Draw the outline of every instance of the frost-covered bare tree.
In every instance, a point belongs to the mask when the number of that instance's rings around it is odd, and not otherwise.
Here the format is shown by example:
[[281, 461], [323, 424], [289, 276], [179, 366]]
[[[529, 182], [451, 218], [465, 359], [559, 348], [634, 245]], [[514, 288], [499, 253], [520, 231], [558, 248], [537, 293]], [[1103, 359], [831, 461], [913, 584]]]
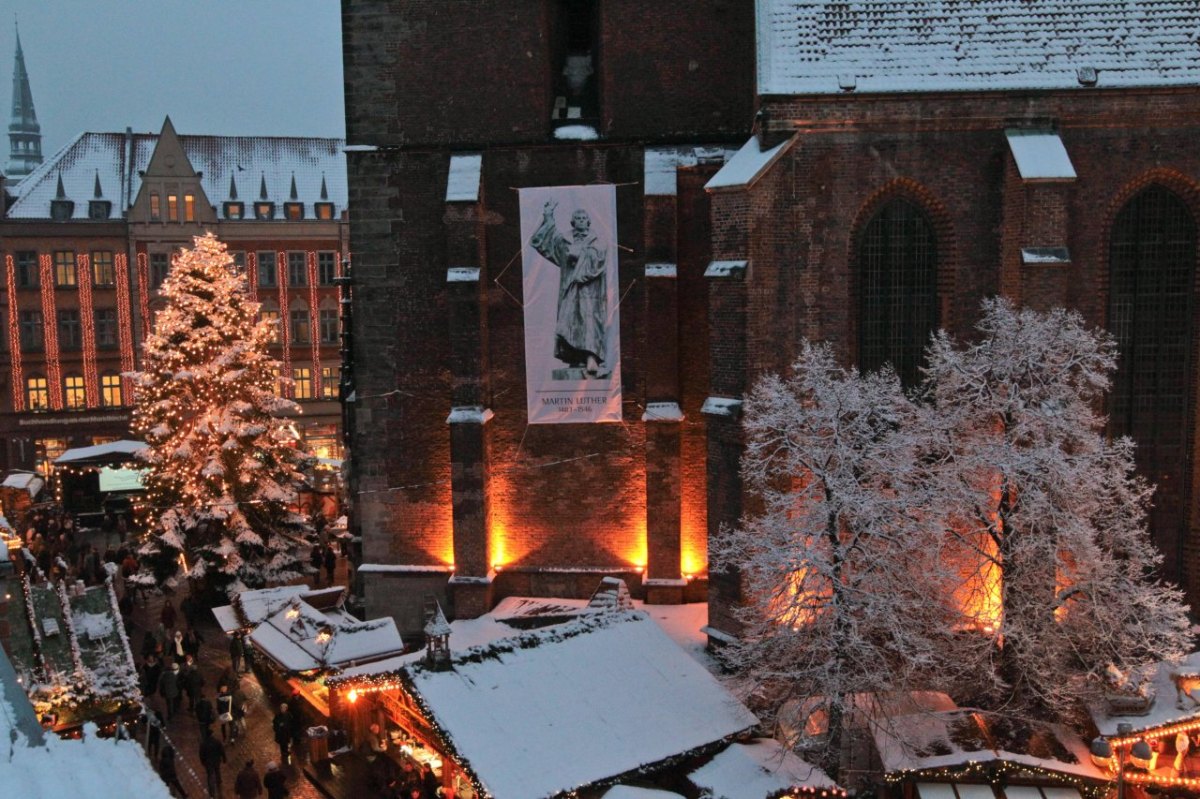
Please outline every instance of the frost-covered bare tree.
[[815, 716], [789, 720], [814, 732], [826, 731], [824, 752], [811, 753], [836, 774], [844, 719], [860, 696], [928, 684], [937, 674], [958, 668], [951, 654], [963, 639], [952, 597], [956, 572], [946, 567], [939, 553], [940, 539], [923, 512], [912, 432], [918, 416], [891, 370], [865, 375], [838, 366], [829, 348], [805, 343], [789, 377], [763, 377], [747, 399], [745, 422], [747, 441], [743, 470], [747, 485], [761, 503], [761, 512], [747, 518], [739, 529], [725, 531], [713, 547], [715, 564], [738, 569], [746, 587], [742, 637], [728, 654], [750, 686], [777, 708], [786, 704]]
[[1133, 445], [1129, 440], [1106, 441], [1100, 406], [1118, 355], [1113, 338], [1103, 331], [1088, 329], [1077, 314], [1061, 310], [1040, 313], [997, 299], [984, 302], [977, 342], [961, 346], [944, 333], [937, 334], [929, 350], [921, 428], [928, 448], [923, 454], [930, 496], [939, 504], [950, 535], [983, 566], [997, 573], [1000, 592], [996, 671], [1004, 689], [998, 697], [1007, 711], [1061, 718], [1103, 687], [1103, 676], [1111, 664], [1127, 672], [1158, 660], [1183, 655], [1190, 641], [1182, 594], [1156, 580], [1155, 570], [1161, 559], [1148, 537], [1144, 518], [1151, 489], [1134, 474]]

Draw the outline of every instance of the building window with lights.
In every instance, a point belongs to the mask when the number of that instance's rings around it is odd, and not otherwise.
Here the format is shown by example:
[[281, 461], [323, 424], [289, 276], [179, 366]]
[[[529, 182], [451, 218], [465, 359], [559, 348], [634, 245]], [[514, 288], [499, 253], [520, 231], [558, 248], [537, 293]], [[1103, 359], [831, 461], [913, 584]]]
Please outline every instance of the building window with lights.
[[244, 274], [246, 267], [246, 253], [242, 251], [231, 252], [230, 255], [234, 263], [235, 271], [239, 274]]
[[290, 310], [290, 337], [293, 342], [299, 344], [305, 344], [310, 342], [310, 316], [307, 308], [299, 308]]
[[151, 253], [149, 257], [150, 264], [150, 280], [152, 289], [159, 289], [165, 280], [169, 271], [169, 255], [165, 253]]
[[340, 368], [336, 367], [322, 367], [321, 374], [321, 394], [323, 399], [337, 399], [339, 395], [340, 373]]
[[23, 352], [37, 352], [43, 350], [44, 343], [43, 334], [43, 320], [41, 311], [19, 311], [19, 327], [20, 347]]
[[118, 344], [117, 313], [116, 309], [95, 309], [94, 314], [95, 342], [97, 347], [103, 349], [115, 348]]
[[96, 287], [111, 287], [116, 285], [113, 255], [112, 251], [92, 251], [92, 261], [93, 283]]
[[194, 195], [188, 194], [184, 196], [184, 220], [187, 222], [195, 222], [195, 199]]
[[41, 411], [48, 410], [50, 406], [48, 384], [47, 377], [32, 376], [26, 379], [25, 392], [27, 408], [32, 411]]
[[123, 403], [122, 388], [122, 384], [120, 375], [115, 373], [108, 373], [101, 376], [101, 404], [105, 407], [120, 407]]
[[292, 374], [295, 400], [307, 400], [313, 398], [312, 376], [311, 369], [307, 367], [295, 367]]
[[161, 199], [159, 193], [150, 193], [149, 212], [151, 221], [160, 221], [162, 218]]
[[61, 287], [71, 287], [77, 285], [77, 277], [75, 255], [73, 251], [54, 251], [55, 285]]
[[168, 217], [169, 221], [175, 222], [179, 222], [179, 209], [178, 196], [173, 194], [167, 196]]
[[64, 398], [65, 406], [69, 409], [83, 409], [86, 405], [86, 395], [83, 377], [78, 375], [69, 375], [64, 378]]
[[287, 253], [288, 275], [288, 280], [289, 286], [304, 286], [308, 284], [307, 275], [307, 269], [306, 252], [291, 251]]
[[58, 342], [61, 349], [66, 350], [78, 350], [81, 345], [81, 336], [79, 311], [75, 309], [65, 309], [57, 312]]
[[318, 277], [320, 285], [325, 286], [332, 286], [336, 277], [336, 253], [332, 252], [317, 252]]
[[277, 286], [277, 274], [276, 253], [272, 251], [264, 251], [257, 254], [257, 260], [258, 264], [257, 269], [257, 282], [259, 287], [273, 287]]
[[334, 216], [334, 207], [332, 203], [326, 202], [316, 202], [314, 205], [314, 211], [317, 219], [324, 220], [332, 220]]
[[20, 251], [15, 254], [16, 282], [18, 288], [27, 289], [37, 289], [39, 285], [39, 271], [38, 254], [34, 251]]
[[319, 314], [320, 344], [333, 344], [337, 343], [339, 331], [339, 326], [338, 311], [333, 309], [320, 309]]
[[260, 319], [270, 322], [270, 334], [269, 343], [273, 345], [278, 345], [280, 341], [279, 312], [274, 307], [270, 307], [265, 304], [260, 310]]

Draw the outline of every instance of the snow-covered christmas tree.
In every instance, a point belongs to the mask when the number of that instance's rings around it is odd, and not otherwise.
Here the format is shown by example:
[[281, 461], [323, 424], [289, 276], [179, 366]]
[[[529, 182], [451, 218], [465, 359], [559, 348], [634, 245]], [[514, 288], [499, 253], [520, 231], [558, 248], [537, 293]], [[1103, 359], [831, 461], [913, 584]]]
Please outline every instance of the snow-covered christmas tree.
[[133, 374], [136, 388], [134, 427], [150, 446], [143, 456], [150, 470], [146, 482], [152, 533], [142, 552], [148, 568], [141, 577], [161, 583], [186, 570], [189, 577], [205, 579], [209, 586], [231, 592], [290, 579], [301, 573], [302, 542], [309, 529], [304, 518], [290, 510], [301, 476], [297, 467], [303, 458], [293, 428], [279, 414], [297, 409], [294, 403], [279, 396], [279, 365], [267, 352], [273, 322], [259, 318], [259, 306], [223, 244], [211, 233], [194, 238], [194, 247], [177, 254], [161, 290], [164, 305], [144, 346], [142, 371]]

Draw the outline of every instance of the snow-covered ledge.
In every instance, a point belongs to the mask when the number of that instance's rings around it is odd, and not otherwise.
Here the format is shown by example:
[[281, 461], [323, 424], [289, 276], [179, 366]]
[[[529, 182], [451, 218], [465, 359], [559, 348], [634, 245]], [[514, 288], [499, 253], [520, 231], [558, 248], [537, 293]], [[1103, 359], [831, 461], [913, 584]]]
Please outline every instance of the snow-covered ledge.
[[646, 404], [644, 413], [642, 417], [642, 422], [681, 422], [685, 418], [677, 402], [652, 402]]
[[453, 567], [445, 565], [422, 565], [367, 563], [363, 563], [355, 571], [361, 574], [385, 574], [389, 573], [402, 574], [443, 573], [449, 574], [453, 572]]
[[704, 275], [707, 278], [728, 278], [740, 273], [744, 273], [748, 266], [748, 260], [713, 260], [708, 266]]
[[461, 575], [456, 573], [451, 576], [449, 580], [449, 585], [489, 585], [494, 581], [495, 575], [495, 570], [490, 570], [486, 576], [477, 576]]
[[668, 587], [672, 588], [679, 587], [686, 587], [688, 584], [688, 580], [684, 578], [649, 578], [642, 581], [643, 587]]
[[706, 415], [716, 416], [735, 417], [740, 416], [743, 403], [741, 399], [710, 396], [705, 401], [702, 407], [701, 412]]
[[645, 278], [677, 278], [677, 268], [675, 263], [647, 263], [645, 266]]
[[446, 279], [448, 283], [465, 282], [478, 282], [480, 278], [480, 269], [477, 267], [449, 267], [447, 271]]
[[478, 405], [472, 406], [454, 406], [446, 420], [446, 424], [485, 424], [494, 417], [493, 411]]

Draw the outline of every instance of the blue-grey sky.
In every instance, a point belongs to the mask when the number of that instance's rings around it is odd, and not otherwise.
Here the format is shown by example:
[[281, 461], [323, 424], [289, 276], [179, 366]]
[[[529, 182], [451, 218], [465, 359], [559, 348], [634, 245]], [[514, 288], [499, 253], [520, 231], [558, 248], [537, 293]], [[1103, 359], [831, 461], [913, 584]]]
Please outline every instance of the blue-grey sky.
[[[82, 131], [158, 131], [166, 115], [183, 134], [345, 136], [339, 0], [8, 0], [2, 6], [16, 15], [47, 158]], [[9, 122], [15, 39], [11, 14], [0, 20], [0, 98], [4, 129]], [[0, 161], [7, 158], [7, 137], [0, 139]]]

